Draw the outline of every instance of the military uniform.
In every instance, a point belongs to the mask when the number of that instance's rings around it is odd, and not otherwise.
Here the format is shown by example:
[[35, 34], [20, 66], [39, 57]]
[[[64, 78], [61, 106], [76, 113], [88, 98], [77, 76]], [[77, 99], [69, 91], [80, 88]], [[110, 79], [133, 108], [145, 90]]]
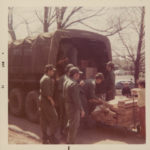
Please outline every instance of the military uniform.
[[105, 82], [106, 86], [106, 101], [107, 101], [111, 100], [115, 98], [115, 75], [113, 70], [109, 72], [107, 72], [106, 77], [106, 82], [105, 80], [106, 84]]
[[80, 113], [82, 109], [82, 108], [79, 92], [80, 92], [79, 90], [79, 86], [77, 82], [73, 80], [68, 78], [65, 82], [64, 85], [64, 89], [65, 103], [66, 113], [69, 125], [69, 129], [68, 133], [67, 142], [69, 144], [74, 144], [75, 142], [76, 137], [77, 133], [80, 123]]
[[56, 93], [57, 97], [58, 108], [58, 112], [60, 123], [61, 132], [63, 132], [64, 128], [65, 130], [67, 120], [66, 117], [65, 106], [65, 102], [63, 92], [63, 85], [65, 81], [67, 78], [67, 76], [65, 75], [61, 76], [60, 78], [57, 82], [57, 89]]
[[85, 111], [85, 113], [86, 111], [88, 115], [95, 109], [96, 105], [88, 102], [88, 100], [92, 99], [96, 99], [98, 98], [95, 92], [96, 90], [96, 85], [95, 80], [94, 80], [89, 79], [85, 80], [85, 83], [83, 87], [80, 88], [82, 89], [81, 92], [82, 90], [81, 95], [82, 99], [83, 107]]
[[91, 99], [98, 99], [98, 95], [97, 97], [95, 90], [96, 92], [96, 85], [95, 80], [89, 79], [88, 79], [84, 81], [85, 83], [84, 85], [80, 87], [81, 89], [80, 93], [82, 105], [85, 112], [85, 116], [82, 120], [81, 122], [82, 126], [86, 127], [84, 126], [89, 127], [91, 125], [90, 116], [91, 112], [96, 108], [97, 104], [96, 103], [92, 103], [88, 101]]
[[53, 97], [54, 87], [54, 82], [48, 75], [44, 74], [40, 81], [40, 102], [41, 100], [40, 109], [41, 107], [40, 114], [40, 121], [42, 132], [42, 137], [43, 141], [46, 141], [49, 137], [47, 131], [48, 127], [49, 127], [51, 135], [49, 136], [53, 136], [57, 130], [58, 124], [58, 117], [55, 109], [51, 104], [50, 99], [49, 101], [48, 96]]

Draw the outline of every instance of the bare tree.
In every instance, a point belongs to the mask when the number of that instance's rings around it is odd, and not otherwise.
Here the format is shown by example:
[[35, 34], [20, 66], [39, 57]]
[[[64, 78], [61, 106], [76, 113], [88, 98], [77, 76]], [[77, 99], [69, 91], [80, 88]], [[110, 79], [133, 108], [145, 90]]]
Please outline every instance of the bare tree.
[[[119, 31], [118, 34], [118, 35], [123, 46], [126, 51], [126, 53], [124, 54], [122, 54], [118, 51], [113, 50], [117, 56], [121, 57], [125, 59], [130, 62], [132, 63], [130, 64], [134, 66], [134, 76], [135, 84], [139, 77], [139, 74], [141, 71], [144, 72], [145, 67], [145, 37], [144, 39], [145, 31], [145, 26], [144, 22], [145, 14], [145, 8], [144, 7], [140, 8], [133, 8], [132, 11], [133, 14], [135, 10], [136, 10], [138, 14], [135, 15], [141, 19], [138, 19], [136, 17], [135, 21], [131, 20], [130, 28], [131, 26], [134, 32], [135, 31], [134, 33], [136, 33], [138, 37], [137, 44], [135, 45], [133, 45], [133, 43], [127, 41], [125, 38], [124, 34]], [[120, 24], [121, 23], [117, 24], [120, 25]], [[137, 21], [139, 20], [139, 22]]]
[[44, 7], [44, 13], [43, 17], [40, 16], [36, 10], [35, 13], [38, 19], [39, 19], [43, 26], [43, 32], [48, 32], [49, 27], [55, 22], [56, 18], [56, 13], [55, 9], [54, 9], [51, 7]]
[[139, 77], [140, 67], [140, 65], [142, 57], [142, 52], [141, 54], [142, 50], [142, 45], [144, 45], [144, 38], [145, 32], [144, 27], [145, 29], [144, 21], [145, 13], [145, 9], [144, 6], [141, 10], [141, 21], [140, 25], [139, 38], [137, 49], [137, 51], [135, 63], [135, 70], [134, 77], [136, 82]]
[[8, 10], [8, 31], [13, 41], [16, 40], [16, 36], [13, 25], [13, 7], [9, 7]]
[[[116, 23], [112, 25], [112, 24], [108, 27], [104, 29], [101, 29], [93, 27], [86, 23], [85, 21], [95, 17], [99, 17], [105, 14], [107, 10], [107, 9], [103, 7], [98, 10], [87, 10], [82, 7], [75, 7], [71, 8], [67, 7], [54, 7], [56, 8], [50, 7], [45, 7], [44, 9], [44, 13], [43, 17], [35, 11], [35, 13], [38, 18], [42, 24], [43, 26], [43, 30], [44, 32], [48, 32], [48, 28], [54, 23], [56, 23], [57, 29], [66, 29], [71, 27], [72, 25], [77, 24], [82, 24], [82, 25], [87, 27], [100, 33], [107, 36], [111, 36], [124, 29], [129, 25], [120, 26], [118, 26], [117, 25], [117, 21]], [[117, 29], [116, 26], [118, 27]]]
[[[96, 16], [101, 14], [99, 13], [102, 12], [103, 8], [95, 12], [92, 12], [91, 14], [84, 16], [73, 19], [72, 19], [74, 15], [78, 13], [82, 10], [84, 9], [81, 7], [77, 7], [71, 8], [73, 9], [69, 12], [67, 12], [67, 9], [69, 8], [65, 7], [56, 7], [56, 17], [57, 25], [57, 29], [64, 29], [68, 28], [72, 25], [76, 23], [80, 23], [86, 20]], [[66, 14], [66, 18], [65, 16]]]
[[[106, 36], [112, 36], [118, 33], [118, 32], [123, 30], [128, 27], [129, 24], [127, 24], [123, 25], [123, 20], [121, 24], [120, 22], [120, 18], [118, 18], [118, 22], [115, 22], [115, 24], [113, 23], [111, 23], [108, 25], [109, 26], [104, 29], [101, 29], [93, 27], [89, 25], [88, 24], [81, 21], [80, 20], [80, 24], [81, 24], [89, 28], [102, 34]], [[110, 20], [113, 20], [111, 17]], [[120, 26], [117, 25], [120, 23]]]
[[42, 24], [44, 29], [43, 31], [46, 32], [48, 32], [48, 28], [55, 22], [57, 26], [56, 28], [59, 29], [66, 29], [70, 27], [72, 25], [78, 23], [80, 23], [86, 20], [96, 16], [100, 16], [102, 11], [103, 11], [104, 8], [101, 9], [95, 12], [96, 11], [90, 12], [92, 13], [85, 16], [81, 15], [84, 17], [79, 17], [79, 16], [75, 18], [74, 16], [78, 13], [84, 9], [81, 7], [73, 7], [71, 10], [67, 7], [54, 7], [56, 8], [48, 7], [44, 7], [44, 16], [42, 17], [39, 15], [37, 11], [35, 11], [35, 13], [38, 18]]
[[22, 25], [22, 24], [26, 26], [27, 35], [30, 36], [32, 36], [32, 33], [29, 26], [31, 24], [31, 20], [30, 22], [29, 19], [22, 17], [24, 16], [18, 15], [19, 16], [21, 20], [18, 24], [14, 25], [14, 30], [16, 30], [18, 26]]
[[[57, 7], [55, 8], [56, 12], [56, 17], [57, 29], [62, 29], [64, 25], [63, 23], [64, 15], [67, 9], [67, 7], [60, 7], [62, 8]], [[73, 15], [73, 14], [72, 13], [72, 15]], [[71, 17], [71, 16], [70, 15], [70, 17]]]
[[8, 31], [11, 37], [12, 41], [16, 40], [17, 39], [16, 36], [15, 29], [16, 31], [17, 27], [23, 24], [26, 26], [27, 34], [29, 36], [33, 35], [32, 34], [30, 30], [29, 25], [31, 22], [27, 21], [29, 20], [23, 17], [23, 16], [19, 14], [18, 14], [14, 16], [19, 16], [21, 20], [21, 21], [16, 24], [14, 24], [13, 19], [14, 13], [13, 12], [14, 8], [12, 7], [7, 8], [9, 9], [8, 14]]

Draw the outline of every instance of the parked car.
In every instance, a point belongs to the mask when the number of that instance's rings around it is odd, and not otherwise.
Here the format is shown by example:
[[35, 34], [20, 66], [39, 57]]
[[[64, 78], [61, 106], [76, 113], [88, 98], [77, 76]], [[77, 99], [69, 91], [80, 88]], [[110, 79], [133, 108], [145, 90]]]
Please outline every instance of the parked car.
[[125, 83], [128, 83], [130, 88], [131, 88], [131, 89], [135, 87], [135, 84], [131, 81], [118, 81], [118, 83], [117, 81], [115, 85], [116, 89], [122, 89]]

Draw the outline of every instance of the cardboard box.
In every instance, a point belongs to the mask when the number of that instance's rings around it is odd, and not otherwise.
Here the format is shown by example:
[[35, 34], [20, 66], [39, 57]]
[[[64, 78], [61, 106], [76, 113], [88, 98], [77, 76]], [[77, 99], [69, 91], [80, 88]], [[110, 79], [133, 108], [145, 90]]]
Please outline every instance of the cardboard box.
[[108, 102], [108, 103], [113, 105], [113, 107], [107, 108], [106, 106], [100, 105], [102, 106], [97, 106], [93, 114], [94, 119], [100, 122], [102, 122], [109, 125], [115, 125], [125, 127], [129, 127], [133, 126], [139, 121], [139, 117], [137, 104], [137, 100], [134, 100], [134, 103], [133, 100], [134, 99], [123, 98], [122, 97], [120, 101], [120, 99], [116, 99]]

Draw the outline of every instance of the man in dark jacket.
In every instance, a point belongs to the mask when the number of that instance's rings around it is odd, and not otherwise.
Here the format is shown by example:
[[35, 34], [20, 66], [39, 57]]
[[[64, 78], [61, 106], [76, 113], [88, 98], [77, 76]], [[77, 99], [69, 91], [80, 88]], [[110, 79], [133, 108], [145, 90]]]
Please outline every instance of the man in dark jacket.
[[[102, 82], [104, 79], [104, 77], [102, 73], [97, 73], [94, 80], [90, 79], [85, 80], [83, 85], [81, 86], [80, 87], [81, 91], [80, 89], [80, 94], [83, 108], [85, 111], [85, 116], [82, 121], [83, 124], [89, 126], [88, 122], [91, 112], [95, 109], [97, 105], [102, 104], [103, 104], [106, 102], [100, 97], [101, 91], [98, 91], [97, 86], [98, 88], [98, 85], [102, 84]], [[96, 92], [97, 90], [97, 94]]]
[[[43, 144], [48, 144], [50, 142], [52, 144], [57, 144], [58, 142], [58, 141], [55, 136], [55, 134], [58, 128], [58, 118], [55, 107], [55, 103], [53, 99], [54, 89], [54, 80], [52, 78], [54, 74], [55, 70], [54, 66], [49, 64], [45, 66], [45, 73], [42, 77], [40, 81], [40, 123], [42, 132], [42, 136]], [[48, 127], [50, 130], [50, 137], [47, 132], [47, 131]]]
[[78, 68], [76, 67], [72, 67], [69, 72], [69, 78], [65, 81], [64, 86], [65, 105], [66, 111], [69, 127], [69, 129], [67, 139], [67, 143], [70, 144], [74, 144], [75, 142], [76, 137], [77, 133], [80, 123], [80, 114], [82, 118], [83, 116], [84, 118], [84, 111], [81, 102], [80, 95], [79, 85], [77, 81], [78, 81], [80, 76], [80, 72]]
[[114, 65], [110, 60], [106, 65], [106, 75], [105, 80], [106, 78], [105, 82], [106, 90], [106, 101], [107, 101], [111, 100], [115, 98], [115, 75], [113, 69], [114, 71]]

